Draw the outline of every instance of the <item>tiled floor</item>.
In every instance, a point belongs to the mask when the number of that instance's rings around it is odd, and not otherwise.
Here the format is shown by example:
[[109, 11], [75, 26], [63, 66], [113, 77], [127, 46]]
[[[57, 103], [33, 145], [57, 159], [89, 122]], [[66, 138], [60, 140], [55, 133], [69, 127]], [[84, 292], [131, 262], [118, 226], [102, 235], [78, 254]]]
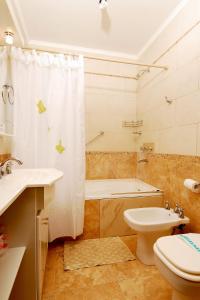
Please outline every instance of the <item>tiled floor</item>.
[[[157, 270], [155, 266], [146, 266], [142, 264], [137, 260], [128, 262], [82, 269], [74, 271], [63, 271], [63, 244], [61, 243], [50, 247], [48, 255], [43, 292], [43, 300], [171, 300], [171, 289], [167, 282], [162, 278]], [[127, 245], [134, 254], [136, 241], [134, 237], [123, 237], [122, 239]]]

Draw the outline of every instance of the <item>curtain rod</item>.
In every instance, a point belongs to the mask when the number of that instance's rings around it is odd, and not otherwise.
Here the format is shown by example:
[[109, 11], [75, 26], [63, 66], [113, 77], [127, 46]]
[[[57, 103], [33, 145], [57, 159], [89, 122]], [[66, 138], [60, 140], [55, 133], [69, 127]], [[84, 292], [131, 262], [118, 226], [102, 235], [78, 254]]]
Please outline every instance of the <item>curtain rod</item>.
[[[114, 59], [105, 58], [97, 57], [90, 55], [92, 56], [83, 55], [85, 59], [88, 59], [101, 61], [105, 61], [113, 63], [118, 63], [130, 65], [141, 66], [145, 66], [151, 68], [160, 68], [166, 70], [168, 70], [168, 67], [164, 65], [149, 64], [143, 63], [135, 62], [128, 60], [123, 60], [125, 61], [118, 59], [114, 60]], [[61, 52], [49, 50], [39, 49], [25, 48], [25, 47], [21, 49], [30, 51], [34, 50], [37, 52], [48, 52], [54, 54], [63, 53], [61, 54], [66, 55], [78, 56], [80, 55], [76, 54], [64, 52], [61, 51]]]
[[[139, 63], [130, 61], [124, 61], [117, 59], [115, 60], [107, 58], [103, 58], [91, 56], [84, 56], [85, 59], [88, 59], [101, 61], [105, 61], [113, 63], [127, 64], [128, 65], [143, 66], [148, 67], [148, 69], [152, 67], [153, 68], [160, 68], [165, 70], [169, 70], [167, 66], [160, 65], [150, 64]], [[100, 73], [96, 72], [92, 72], [86, 71], [85, 73], [90, 75], [94, 75], [110, 77], [122, 78], [126, 79], [137, 80], [139, 79], [138, 74], [135, 76], [131, 76], [116, 74]], [[46, 53], [57, 54], [61, 53], [64, 55], [80, 56], [77, 54], [63, 52], [59, 52], [50, 50], [38, 49], [34, 49], [26, 47], [21, 47], [22, 50], [27, 51], [31, 51], [35, 50], [37, 52]], [[0, 45], [0, 47], [3, 47], [3, 45]]]
[[[161, 58], [162, 58], [169, 52], [179, 43], [191, 32], [198, 26], [200, 25], [200, 20], [199, 20], [194, 24], [187, 30], [177, 39], [158, 57], [153, 61], [153, 64], [157, 63]], [[136, 76], [137, 79], [139, 80], [146, 72], [147, 71], [142, 71], [141, 74], [139, 72]]]
[[98, 75], [108, 77], [114, 77], [127, 79], [138, 80], [138, 78], [133, 76], [122, 75], [116, 74], [101, 73], [93, 72], [85, 71], [85, 74], [94, 75]]

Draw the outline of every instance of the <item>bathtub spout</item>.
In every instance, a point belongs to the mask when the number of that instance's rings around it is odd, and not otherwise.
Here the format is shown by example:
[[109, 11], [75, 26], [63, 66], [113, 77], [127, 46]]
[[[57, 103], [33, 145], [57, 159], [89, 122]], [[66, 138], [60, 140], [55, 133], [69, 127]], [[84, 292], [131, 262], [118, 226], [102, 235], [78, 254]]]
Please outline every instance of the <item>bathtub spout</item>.
[[141, 159], [136, 162], [140, 163], [148, 163], [148, 160], [146, 159]]

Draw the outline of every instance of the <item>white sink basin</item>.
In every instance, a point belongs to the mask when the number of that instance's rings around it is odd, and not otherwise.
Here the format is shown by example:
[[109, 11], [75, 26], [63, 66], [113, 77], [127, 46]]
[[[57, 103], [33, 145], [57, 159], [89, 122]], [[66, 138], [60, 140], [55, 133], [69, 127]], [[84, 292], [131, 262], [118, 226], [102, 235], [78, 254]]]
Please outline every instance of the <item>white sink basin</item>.
[[170, 229], [172, 227], [177, 226], [183, 224], [189, 223], [189, 218], [187, 217], [181, 218], [175, 213], [172, 210], [168, 210], [164, 208], [154, 207], [149, 207], [147, 208], [143, 208], [129, 209], [124, 212], [124, 218], [130, 227], [137, 231], [157, 231]]
[[124, 219], [127, 224], [137, 232], [137, 245], [136, 252], [137, 256], [144, 264], [149, 265], [154, 265], [154, 257], [153, 246], [157, 239], [163, 236], [169, 235], [172, 233], [173, 227], [189, 223], [189, 217], [180, 218], [178, 214], [174, 213], [172, 210], [168, 210], [164, 208], [156, 207], [149, 207], [147, 208], [143, 208], [129, 209], [124, 212]]
[[3, 176], [0, 180], [0, 215], [2, 215], [5, 211], [15, 200], [26, 188], [31, 187], [41, 187], [50, 186], [63, 176], [63, 172], [55, 169], [17, 169], [12, 171], [14, 173], [7, 175]]

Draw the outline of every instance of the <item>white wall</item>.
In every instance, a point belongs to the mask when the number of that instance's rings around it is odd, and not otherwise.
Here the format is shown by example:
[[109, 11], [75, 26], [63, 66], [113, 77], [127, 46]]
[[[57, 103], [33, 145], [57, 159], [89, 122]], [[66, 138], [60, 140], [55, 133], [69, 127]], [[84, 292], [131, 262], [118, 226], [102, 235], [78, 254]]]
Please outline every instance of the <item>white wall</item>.
[[[133, 129], [122, 128], [122, 121], [124, 120], [131, 121], [136, 119], [136, 86], [137, 82], [135, 80], [129, 79], [86, 74], [85, 82], [86, 112], [86, 141], [90, 140], [97, 135], [100, 131], [104, 131], [104, 135], [94, 141], [87, 146], [87, 150], [94, 151], [135, 151], [135, 137], [132, 133]], [[85, 63], [86, 72], [87, 71], [133, 76], [137, 73], [135, 67], [128, 65], [123, 65], [118, 63], [114, 63], [91, 60], [87, 59]]]
[[[138, 149], [143, 142], [155, 142], [155, 149], [157, 153], [185, 154], [186, 155], [200, 155], [200, 25], [198, 25], [157, 62], [159, 64], [164, 64], [169, 66], [169, 70], [160, 72], [155, 70], [143, 76], [139, 83], [137, 99], [137, 119], [144, 119], [143, 135], [139, 138]], [[181, 12], [157, 39], [149, 49], [141, 56], [141, 61], [152, 63], [157, 58], [171, 45], [200, 19], [200, 0], [191, 0]], [[172, 104], [167, 104], [165, 100], [165, 95], [174, 101]]]

